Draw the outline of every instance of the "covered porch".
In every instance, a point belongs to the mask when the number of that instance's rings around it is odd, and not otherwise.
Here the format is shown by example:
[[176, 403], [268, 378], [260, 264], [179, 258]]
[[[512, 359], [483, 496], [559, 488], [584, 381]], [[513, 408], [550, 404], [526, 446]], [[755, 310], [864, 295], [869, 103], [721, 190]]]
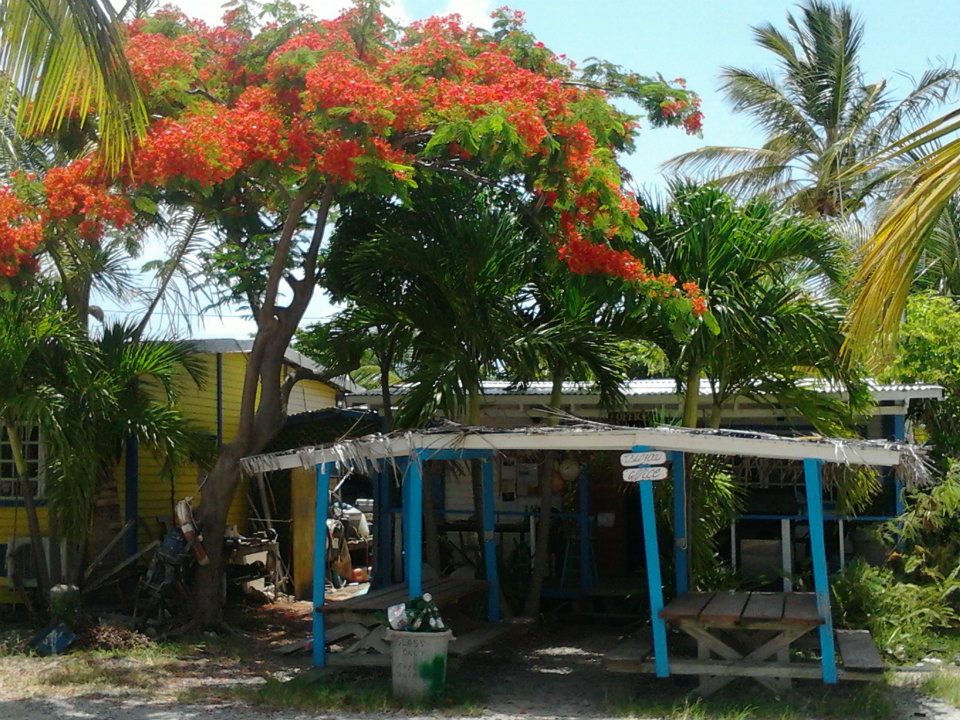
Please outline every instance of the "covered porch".
[[[690, 596], [687, 500], [684, 455], [701, 454], [785, 459], [803, 463], [814, 592], [806, 596], [788, 593], [764, 599], [732, 593], [729, 603], [740, 605], [735, 619], [729, 609], [725, 621], [749, 630], [744, 610], [764, 604], [772, 622], [791, 624], [788, 607], [806, 607], [805, 631], [817, 634], [821, 656], [816, 673], [826, 684], [851, 675], [838, 664], [830, 601], [824, 533], [823, 464], [830, 463], [897, 468], [899, 473], [916, 476], [923, 468], [915, 447], [896, 442], [814, 438], [787, 438], [763, 433], [672, 428], [627, 428], [597, 423], [581, 423], [561, 427], [529, 427], [501, 430], [456, 426], [424, 431], [369, 436], [327, 445], [247, 458], [243, 465], [249, 474], [294, 467], [315, 468], [317, 506], [315, 547], [325, 547], [326, 533], [321, 519], [326, 517], [331, 473], [352, 469], [384, 478], [391, 468], [401, 477], [403, 569], [402, 597], [415, 598], [424, 591], [423, 526], [423, 463], [429, 460], [479, 460], [483, 468], [483, 530], [486, 612], [491, 623], [500, 620], [500, 582], [496, 563], [493, 459], [504, 452], [542, 450], [623, 453], [625, 482], [635, 482], [643, 531], [643, 549], [648, 592], [652, 657], [648, 658], [641, 645], [607, 663], [610, 670], [653, 671], [658, 678], [679, 674], [705, 675], [705, 663], [721, 674], [757, 675], [757, 662], [770, 662], [775, 654], [780, 660], [796, 634], [779, 631], [781, 645], [757, 654], [743, 653], [705, 639], [696, 663], [669, 654], [667, 622], [681, 626], [676, 603], [683, 601], [691, 607], [703, 601], [684, 625], [700, 624], [706, 633], [711, 633], [711, 614], [702, 612], [725, 599]], [[674, 600], [666, 607], [654, 500], [654, 483], [672, 476]], [[314, 638], [326, 637], [324, 553], [314, 553]], [[322, 665], [328, 662], [323, 643], [314, 643], [314, 664]], [[789, 673], [771, 666], [760, 670], [781, 678]], [[780, 607], [779, 617], [772, 618], [771, 605]]]

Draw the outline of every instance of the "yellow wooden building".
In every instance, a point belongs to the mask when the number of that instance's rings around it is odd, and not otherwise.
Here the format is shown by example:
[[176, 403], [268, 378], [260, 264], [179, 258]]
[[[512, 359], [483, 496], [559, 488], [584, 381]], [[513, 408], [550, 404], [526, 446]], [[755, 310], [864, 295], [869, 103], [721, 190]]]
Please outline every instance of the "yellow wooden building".
[[[113, 537], [127, 520], [136, 519], [136, 529], [128, 534], [123, 543], [127, 555], [157, 539], [164, 522], [172, 517], [174, 502], [185, 497], [199, 498], [204, 471], [195, 465], [184, 466], [172, 477], [161, 472], [161, 464], [151, 451], [130, 446], [119, 466], [116, 495], [100, 499], [100, 503], [113, 507], [98, 508], [98, 516], [107, 519], [95, 534], [101, 539]], [[188, 378], [184, 378], [180, 406], [186, 416], [219, 443], [230, 441], [237, 429], [246, 356], [252, 347], [252, 340], [210, 339], [196, 341], [196, 348], [205, 369], [205, 383], [199, 388]], [[16, 550], [27, 543], [28, 527], [8, 445], [0, 440], [0, 587], [7, 586], [12, 564], [28, 559], [28, 553]], [[295, 385], [288, 402], [288, 414], [292, 415], [336, 406], [343, 393], [355, 388], [348, 377], [325, 382], [304, 379]], [[228, 521], [242, 532], [248, 527], [247, 489], [240, 487], [231, 508]], [[321, 370], [312, 360], [293, 350], [286, 353], [285, 374], [301, 367], [317, 372]], [[35, 434], [27, 440], [25, 448], [29, 460], [38, 471], [43, 465], [43, 439]], [[42, 532], [46, 532], [46, 513], [42, 472], [37, 472], [36, 488]]]

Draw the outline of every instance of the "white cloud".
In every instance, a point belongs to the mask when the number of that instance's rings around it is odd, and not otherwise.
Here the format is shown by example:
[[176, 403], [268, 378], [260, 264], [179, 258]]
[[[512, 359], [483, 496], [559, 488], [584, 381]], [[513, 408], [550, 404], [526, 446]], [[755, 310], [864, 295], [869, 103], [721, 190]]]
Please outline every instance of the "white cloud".
[[493, 9], [493, 3], [489, 0], [449, 0], [440, 14], [451, 14], [455, 13], [460, 15], [466, 24], [489, 29], [491, 23], [490, 14]]

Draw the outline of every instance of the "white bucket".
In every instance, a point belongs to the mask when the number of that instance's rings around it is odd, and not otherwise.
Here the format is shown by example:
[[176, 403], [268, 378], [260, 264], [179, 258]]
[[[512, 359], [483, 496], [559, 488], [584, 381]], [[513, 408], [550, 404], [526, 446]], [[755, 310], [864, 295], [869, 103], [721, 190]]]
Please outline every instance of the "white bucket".
[[447, 658], [449, 643], [453, 637], [451, 631], [435, 632], [409, 632], [388, 629], [385, 636], [391, 642], [392, 684], [394, 697], [410, 699], [420, 699], [439, 693], [445, 685]]

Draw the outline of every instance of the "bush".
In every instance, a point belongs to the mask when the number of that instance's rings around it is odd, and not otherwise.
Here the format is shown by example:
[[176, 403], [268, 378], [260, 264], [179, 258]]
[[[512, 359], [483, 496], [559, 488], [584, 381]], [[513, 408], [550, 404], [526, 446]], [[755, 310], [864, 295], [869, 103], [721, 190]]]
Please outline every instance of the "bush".
[[951, 603], [951, 597], [960, 587], [955, 572], [939, 581], [922, 584], [900, 580], [890, 567], [873, 567], [858, 559], [849, 563], [844, 571], [836, 574], [832, 579], [831, 586], [834, 621], [838, 627], [867, 628], [883, 651], [901, 661], [916, 659], [925, 655], [936, 642], [935, 633], [956, 627], [960, 618]]

